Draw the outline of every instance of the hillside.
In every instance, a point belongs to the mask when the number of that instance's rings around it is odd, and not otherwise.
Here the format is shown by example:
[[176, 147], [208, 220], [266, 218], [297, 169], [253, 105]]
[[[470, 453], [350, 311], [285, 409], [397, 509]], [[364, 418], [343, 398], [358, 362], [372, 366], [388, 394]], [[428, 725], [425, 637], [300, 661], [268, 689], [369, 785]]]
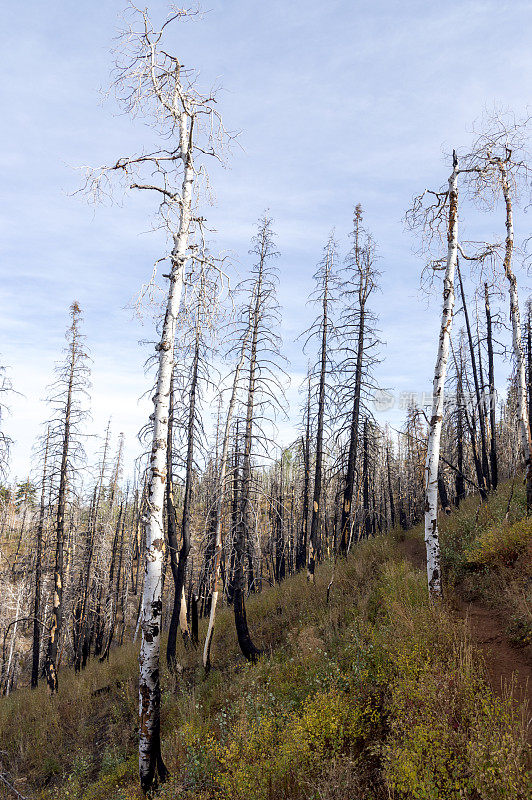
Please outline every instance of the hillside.
[[[474, 497], [441, 523], [447, 588], [444, 606], [435, 609], [428, 603], [419, 529], [357, 544], [347, 560], [320, 565], [314, 587], [300, 574], [249, 600], [248, 614], [253, 634], [265, 652], [256, 667], [243, 662], [236, 643], [232, 617], [225, 609], [216, 635], [212, 674], [203, 677], [197, 652], [179, 653], [185, 668], [175, 685], [163, 674], [163, 754], [172, 776], [158, 796], [172, 798], [241, 800], [380, 798], [524, 798], [530, 795], [526, 772], [530, 726], [526, 704], [527, 680], [530, 676], [531, 626], [529, 596], [532, 523], [524, 517], [522, 490], [515, 488], [507, 521], [509, 486], [505, 486], [480, 512]], [[122, 800], [139, 797], [135, 730], [137, 722], [137, 650], [132, 644], [114, 650], [108, 663], [92, 662], [80, 677], [63, 670], [60, 695], [49, 699], [44, 688], [18, 691], [0, 702], [0, 746], [3, 770], [23, 797]]]

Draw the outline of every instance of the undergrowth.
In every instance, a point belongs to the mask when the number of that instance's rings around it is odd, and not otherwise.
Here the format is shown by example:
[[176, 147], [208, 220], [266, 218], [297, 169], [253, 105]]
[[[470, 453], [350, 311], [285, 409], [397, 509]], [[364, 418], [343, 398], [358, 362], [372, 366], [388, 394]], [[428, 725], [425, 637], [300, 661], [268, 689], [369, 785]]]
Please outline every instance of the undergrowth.
[[[220, 614], [211, 673], [206, 678], [199, 667], [199, 653], [181, 653], [184, 675], [175, 681], [163, 673], [162, 724], [163, 755], [172, 776], [157, 796], [193, 800], [348, 800], [383, 800], [387, 798], [422, 800], [525, 800], [532, 788], [526, 779], [527, 748], [521, 714], [512, 699], [495, 697], [483, 678], [481, 666], [470, 646], [465, 628], [445, 606], [437, 607], [428, 603], [425, 572], [403, 561], [393, 537], [380, 537], [359, 545], [348, 559], [336, 565], [329, 603], [325, 601], [333, 567], [326, 563], [318, 569], [314, 587], [300, 574], [249, 600], [248, 613], [255, 641], [266, 653], [255, 666], [244, 663], [238, 652], [230, 612]], [[0, 748], [4, 766], [27, 796], [33, 786], [38, 797], [62, 800], [132, 800], [138, 798], [136, 749], [136, 648], [131, 645], [114, 652], [108, 664], [91, 664], [81, 676], [62, 672], [59, 697], [49, 699], [44, 689], [19, 691], [0, 702]], [[530, 526], [523, 519], [521, 494], [516, 489], [508, 521], [506, 515], [508, 496], [502, 492], [483, 510], [472, 499], [443, 523], [443, 544], [446, 575], [457, 585], [467, 579], [485, 583], [488, 596], [503, 573], [521, 568], [528, 551]], [[507, 555], [514, 546], [517, 557]]]

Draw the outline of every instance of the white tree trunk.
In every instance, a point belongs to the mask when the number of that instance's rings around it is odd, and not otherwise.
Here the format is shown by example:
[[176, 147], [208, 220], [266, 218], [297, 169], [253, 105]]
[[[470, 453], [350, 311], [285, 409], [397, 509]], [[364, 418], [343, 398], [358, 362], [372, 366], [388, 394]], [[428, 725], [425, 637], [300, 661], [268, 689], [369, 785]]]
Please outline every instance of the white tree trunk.
[[522, 333], [520, 319], [519, 302], [516, 277], [512, 269], [512, 257], [514, 246], [514, 235], [512, 202], [506, 169], [503, 162], [498, 161], [506, 210], [506, 228], [507, 232], [505, 246], [504, 270], [509, 284], [510, 312], [510, 319], [512, 327], [512, 337], [514, 354], [516, 362], [517, 392], [517, 407], [519, 434], [523, 456], [527, 467], [526, 476], [527, 510], [532, 506], [532, 464], [531, 455], [532, 447], [530, 427], [530, 422], [528, 416], [525, 355], [522, 344]]
[[20, 611], [21, 601], [21, 595], [22, 593], [19, 589], [17, 596], [17, 603], [15, 615], [16, 620], [14, 624], [12, 637], [11, 639], [6, 675], [6, 682], [5, 691], [6, 697], [10, 692], [10, 676], [14, 650], [18, 628], [18, 619]]
[[182, 291], [185, 265], [187, 260], [194, 176], [188, 129], [188, 116], [183, 112], [179, 116], [180, 128], [181, 154], [184, 165], [184, 172], [181, 195], [181, 211], [178, 231], [174, 237], [169, 290], [161, 340], [156, 349], [159, 353], [158, 378], [154, 397], [153, 438], [149, 467], [147, 513], [145, 519], [146, 555], [142, 610], [142, 641], [139, 659], [140, 670], [139, 681], [139, 767], [141, 783], [144, 790], [151, 788], [156, 769], [164, 781], [166, 770], [160, 756], [160, 692], [159, 669], [162, 600], [162, 575], [165, 544], [163, 524], [163, 512], [165, 497], [167, 436], [170, 398], [170, 384], [173, 367], [176, 323]]
[[457, 158], [453, 155], [453, 171], [449, 179], [449, 200], [448, 249], [443, 292], [443, 306], [438, 351], [433, 384], [433, 396], [432, 411], [429, 428], [425, 474], [426, 503], [425, 512], [425, 541], [426, 545], [428, 585], [430, 596], [441, 596], [441, 576], [437, 513], [438, 509], [438, 472], [444, 401], [444, 390], [450, 342], [450, 336], [455, 298], [454, 287], [454, 278], [457, 261], [458, 237], [458, 194], [457, 190], [458, 168]]

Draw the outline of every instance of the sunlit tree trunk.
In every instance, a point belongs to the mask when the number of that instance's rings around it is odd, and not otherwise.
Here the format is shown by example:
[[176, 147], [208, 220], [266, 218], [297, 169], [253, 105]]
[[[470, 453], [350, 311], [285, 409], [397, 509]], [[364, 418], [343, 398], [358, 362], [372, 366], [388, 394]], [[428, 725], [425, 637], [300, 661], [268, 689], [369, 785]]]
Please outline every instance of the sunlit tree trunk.
[[516, 363], [517, 385], [517, 409], [519, 433], [522, 451], [526, 466], [526, 480], [527, 514], [532, 507], [532, 444], [527, 404], [526, 366], [522, 338], [517, 281], [512, 266], [512, 261], [514, 246], [514, 230], [512, 201], [506, 167], [503, 161], [499, 160], [498, 164], [499, 168], [506, 213], [506, 230], [505, 253], [503, 265], [509, 287], [510, 307], [510, 319], [512, 327], [512, 338], [514, 355]]
[[180, 224], [174, 239], [167, 301], [161, 339], [156, 347], [159, 357], [156, 391], [154, 396], [153, 435], [147, 483], [148, 502], [145, 523], [145, 571], [142, 608], [142, 641], [139, 659], [140, 670], [139, 689], [140, 711], [139, 746], [139, 762], [141, 785], [146, 792], [152, 785], [157, 775], [161, 781], [166, 780], [168, 773], [163, 761], [160, 748], [160, 680], [159, 665], [162, 605], [162, 575], [165, 545], [164, 538], [163, 515], [167, 469], [166, 459], [170, 405], [170, 387], [174, 358], [176, 323], [180, 303], [185, 267], [187, 261], [194, 177], [188, 117], [184, 112], [179, 116], [181, 155], [184, 166]]
[[431, 596], [440, 596], [442, 591], [441, 578], [440, 553], [438, 530], [438, 474], [445, 385], [455, 295], [454, 290], [454, 279], [457, 260], [458, 236], [458, 159], [453, 153], [453, 170], [449, 179], [448, 248], [443, 291], [443, 305], [437, 358], [434, 376], [432, 410], [429, 427], [425, 473], [426, 506], [425, 517], [425, 539], [427, 555], [427, 565], [428, 585]]

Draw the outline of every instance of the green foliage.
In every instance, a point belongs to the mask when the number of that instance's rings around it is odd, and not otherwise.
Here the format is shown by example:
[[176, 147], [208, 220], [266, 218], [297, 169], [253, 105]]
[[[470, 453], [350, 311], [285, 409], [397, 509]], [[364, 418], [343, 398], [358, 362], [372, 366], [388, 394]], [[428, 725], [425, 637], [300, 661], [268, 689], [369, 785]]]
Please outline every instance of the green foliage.
[[17, 483], [15, 495], [15, 504], [18, 510], [24, 504], [32, 505], [35, 502], [36, 492], [37, 491], [35, 485], [28, 481]]

